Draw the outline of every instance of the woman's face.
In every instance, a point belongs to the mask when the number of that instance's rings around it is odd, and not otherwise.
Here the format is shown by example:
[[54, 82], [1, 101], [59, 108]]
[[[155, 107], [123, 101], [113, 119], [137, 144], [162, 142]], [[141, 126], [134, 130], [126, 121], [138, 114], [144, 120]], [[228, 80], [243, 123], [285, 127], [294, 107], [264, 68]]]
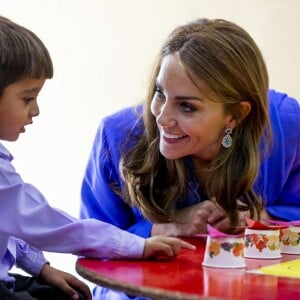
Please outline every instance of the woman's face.
[[183, 66], [176, 53], [165, 57], [162, 62], [161, 68], [156, 80], [156, 91], [151, 104], [151, 111], [156, 119], [160, 134], [160, 151], [163, 156], [169, 159], [176, 159], [188, 156], [195, 157], [208, 162], [213, 160], [217, 155], [220, 150], [222, 138], [224, 137], [225, 128], [230, 127], [235, 127], [235, 122], [230, 113], [225, 113], [223, 104], [219, 102], [215, 102], [218, 98], [204, 81], [199, 80], [196, 86], [187, 75]]

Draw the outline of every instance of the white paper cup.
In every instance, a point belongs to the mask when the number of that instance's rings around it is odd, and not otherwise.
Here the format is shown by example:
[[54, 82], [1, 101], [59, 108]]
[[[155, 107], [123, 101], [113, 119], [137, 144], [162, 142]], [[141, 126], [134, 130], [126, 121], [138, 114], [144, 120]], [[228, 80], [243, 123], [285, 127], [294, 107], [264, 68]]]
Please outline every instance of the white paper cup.
[[292, 254], [300, 254], [300, 226], [290, 226], [288, 227], [283, 229], [282, 228], [280, 236], [281, 242], [280, 248], [281, 246], [281, 253]]
[[242, 268], [246, 266], [244, 255], [244, 242], [242, 237], [212, 237], [208, 236], [207, 238], [205, 251], [204, 258], [202, 263], [204, 266], [220, 268]]
[[261, 230], [245, 228], [245, 235], [244, 239], [245, 243], [244, 250], [244, 256], [249, 258], [264, 259], [275, 259], [281, 257], [280, 244], [280, 229]]

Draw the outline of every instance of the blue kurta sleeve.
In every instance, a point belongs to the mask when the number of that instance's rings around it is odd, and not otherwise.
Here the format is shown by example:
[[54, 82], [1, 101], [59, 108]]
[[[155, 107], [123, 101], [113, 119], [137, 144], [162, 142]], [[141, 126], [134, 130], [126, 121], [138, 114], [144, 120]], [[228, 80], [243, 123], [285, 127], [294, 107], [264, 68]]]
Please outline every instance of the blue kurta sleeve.
[[80, 214], [81, 218], [95, 218], [112, 224], [120, 228], [138, 235], [144, 237], [150, 236], [152, 225], [149, 221], [145, 220], [139, 210], [127, 204], [114, 189], [122, 189], [122, 181], [119, 170], [119, 164], [121, 156], [121, 149], [123, 149], [128, 136], [133, 129], [137, 121], [137, 116], [133, 108], [129, 108], [119, 112], [102, 120], [95, 137], [85, 174], [83, 180], [81, 192], [81, 207]]
[[300, 107], [298, 101], [283, 94], [272, 90], [269, 92], [270, 108], [270, 115], [273, 132], [273, 145], [269, 156], [263, 162], [261, 168], [261, 172], [256, 185], [257, 189], [262, 193], [266, 203], [266, 210], [275, 218], [286, 220], [300, 220]]

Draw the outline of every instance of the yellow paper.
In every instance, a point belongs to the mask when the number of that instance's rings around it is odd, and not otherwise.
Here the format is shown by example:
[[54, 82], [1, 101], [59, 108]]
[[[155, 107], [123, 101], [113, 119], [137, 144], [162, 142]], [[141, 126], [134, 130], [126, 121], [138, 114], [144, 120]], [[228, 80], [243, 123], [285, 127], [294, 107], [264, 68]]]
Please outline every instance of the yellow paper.
[[273, 265], [260, 268], [257, 270], [259, 273], [271, 275], [282, 276], [289, 277], [300, 278], [300, 259], [295, 259], [297, 260], [293, 260], [276, 264]]

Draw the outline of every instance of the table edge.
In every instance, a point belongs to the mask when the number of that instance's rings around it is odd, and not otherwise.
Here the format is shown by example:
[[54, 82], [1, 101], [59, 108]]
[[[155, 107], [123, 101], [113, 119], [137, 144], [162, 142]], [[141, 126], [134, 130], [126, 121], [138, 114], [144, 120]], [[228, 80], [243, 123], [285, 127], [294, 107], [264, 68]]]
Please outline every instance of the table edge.
[[119, 281], [105, 277], [101, 277], [99, 276], [96, 278], [93, 272], [88, 270], [79, 264], [80, 259], [76, 260], [75, 268], [77, 273], [84, 278], [98, 285], [116, 290], [121, 291], [127, 294], [140, 296], [149, 297], [154, 300], [174, 300], [178, 299], [178, 300], [182, 299], [187, 300], [214, 300], [220, 298], [199, 295], [199, 296], [173, 291], [169, 291], [162, 289], [144, 286], [139, 286]]

